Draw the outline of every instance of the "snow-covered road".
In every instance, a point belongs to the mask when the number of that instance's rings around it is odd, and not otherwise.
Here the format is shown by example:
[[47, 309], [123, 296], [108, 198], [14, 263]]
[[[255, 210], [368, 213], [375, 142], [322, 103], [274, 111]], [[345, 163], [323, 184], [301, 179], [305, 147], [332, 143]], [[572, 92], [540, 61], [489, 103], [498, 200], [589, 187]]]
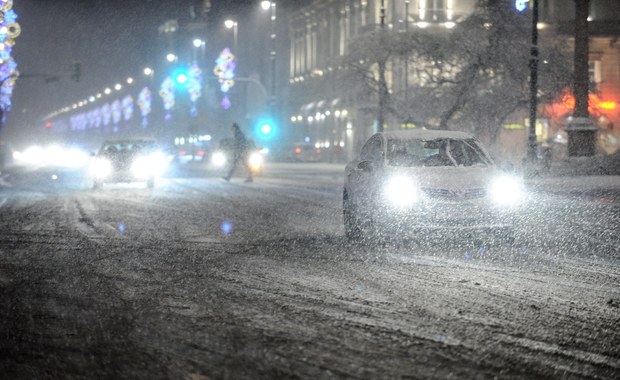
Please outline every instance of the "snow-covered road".
[[318, 164], [281, 164], [271, 166], [251, 184], [239, 177], [227, 184], [215, 176], [164, 178], [151, 191], [142, 185], [115, 185], [93, 192], [84, 182], [61, 176], [51, 181], [49, 174], [29, 175], [0, 188], [0, 378], [168, 378], [191, 379], [224, 378], [533, 378], [618, 378], [620, 374], [620, 216], [615, 176], [602, 193], [549, 191], [559, 185], [537, 182], [538, 193], [531, 194], [520, 224], [518, 245], [482, 248], [460, 239], [407, 241], [370, 245], [351, 245], [345, 241], [341, 219], [342, 166]]

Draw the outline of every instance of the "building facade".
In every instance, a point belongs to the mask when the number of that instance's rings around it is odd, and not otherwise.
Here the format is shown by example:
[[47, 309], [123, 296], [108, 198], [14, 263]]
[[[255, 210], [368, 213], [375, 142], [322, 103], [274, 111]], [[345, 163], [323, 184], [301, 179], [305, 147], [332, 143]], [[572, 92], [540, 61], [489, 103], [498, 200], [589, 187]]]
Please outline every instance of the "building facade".
[[[357, 153], [359, 147], [377, 128], [373, 115], [367, 111], [367, 105], [335, 80], [352, 39], [382, 28], [395, 32], [419, 28], [441, 32], [452, 27], [472, 13], [476, 4], [474, 0], [316, 0], [290, 13], [288, 18], [290, 47], [289, 56], [289, 85], [284, 117], [297, 140], [313, 144], [328, 153], [327, 160], [347, 160]], [[617, 41], [620, 27], [619, 6], [612, 0], [590, 0], [590, 70], [591, 86], [590, 107], [592, 120], [600, 127], [599, 142], [600, 149], [610, 154], [618, 149], [619, 111], [617, 105], [620, 89], [620, 52]], [[546, 33], [559, 33], [569, 45], [573, 44], [575, 9], [573, 1], [561, 0], [539, 0], [539, 38], [545, 38]], [[539, 105], [539, 121], [536, 132], [539, 143], [544, 144], [561, 134], [575, 106], [570, 97], [571, 89], [567, 89], [567, 96], [556, 104]], [[498, 142], [511, 158], [523, 157], [527, 146], [527, 107], [508, 119], [500, 132]], [[413, 77], [400, 65], [388, 65], [386, 77], [390, 93], [400, 93]], [[402, 128], [402, 120], [388, 120], [386, 128]], [[565, 135], [557, 138], [564, 143], [566, 139]]]
[[[351, 40], [382, 28], [395, 32], [434, 27], [438, 32], [449, 29], [473, 11], [475, 0], [316, 0], [292, 12], [288, 17], [290, 46], [289, 63], [289, 95], [286, 107], [286, 118], [297, 140], [312, 144], [326, 152], [326, 160], [341, 161], [351, 159], [362, 144], [376, 129], [376, 121], [368, 110], [370, 105], [345, 88], [335, 79], [343, 69], [342, 59], [349, 51]], [[399, 92], [406, 83], [407, 73], [401, 66], [390, 65], [386, 73], [386, 78], [390, 92]], [[397, 128], [401, 121], [389, 120], [389, 127]]]

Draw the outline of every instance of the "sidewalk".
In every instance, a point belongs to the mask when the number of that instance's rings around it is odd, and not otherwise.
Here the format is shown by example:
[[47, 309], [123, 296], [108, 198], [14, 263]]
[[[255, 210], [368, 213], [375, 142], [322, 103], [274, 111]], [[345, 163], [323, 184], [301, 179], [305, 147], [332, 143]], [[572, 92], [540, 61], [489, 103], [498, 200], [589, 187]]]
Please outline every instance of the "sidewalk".
[[532, 178], [526, 179], [526, 186], [536, 192], [544, 192], [558, 194], [599, 197], [612, 196], [618, 203], [620, 192], [620, 154], [616, 154], [607, 156], [575, 157], [552, 164], [548, 171]]

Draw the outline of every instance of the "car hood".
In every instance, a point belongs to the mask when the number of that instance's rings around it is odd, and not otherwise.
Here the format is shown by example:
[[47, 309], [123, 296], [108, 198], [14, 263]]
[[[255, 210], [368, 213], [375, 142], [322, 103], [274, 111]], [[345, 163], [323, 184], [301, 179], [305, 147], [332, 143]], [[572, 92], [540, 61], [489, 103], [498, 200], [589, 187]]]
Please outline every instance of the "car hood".
[[404, 175], [413, 178], [418, 185], [422, 188], [447, 189], [450, 190], [482, 188], [487, 187], [492, 180], [500, 174], [499, 170], [492, 165], [487, 167], [388, 167], [386, 173], [390, 178], [391, 176]]

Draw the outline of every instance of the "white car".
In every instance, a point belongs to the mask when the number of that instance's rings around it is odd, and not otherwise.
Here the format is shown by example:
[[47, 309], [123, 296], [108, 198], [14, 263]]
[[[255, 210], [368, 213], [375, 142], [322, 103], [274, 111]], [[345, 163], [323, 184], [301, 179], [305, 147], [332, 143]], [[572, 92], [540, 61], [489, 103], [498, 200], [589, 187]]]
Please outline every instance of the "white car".
[[439, 130], [409, 130], [377, 133], [365, 143], [358, 158], [347, 164], [345, 171], [343, 198], [343, 217], [346, 236], [350, 240], [358, 240], [370, 237], [413, 237], [430, 232], [479, 236], [491, 234], [496, 237], [512, 239], [515, 212], [523, 195], [522, 183], [518, 177], [500, 171], [479, 141], [473, 136], [463, 132]]

